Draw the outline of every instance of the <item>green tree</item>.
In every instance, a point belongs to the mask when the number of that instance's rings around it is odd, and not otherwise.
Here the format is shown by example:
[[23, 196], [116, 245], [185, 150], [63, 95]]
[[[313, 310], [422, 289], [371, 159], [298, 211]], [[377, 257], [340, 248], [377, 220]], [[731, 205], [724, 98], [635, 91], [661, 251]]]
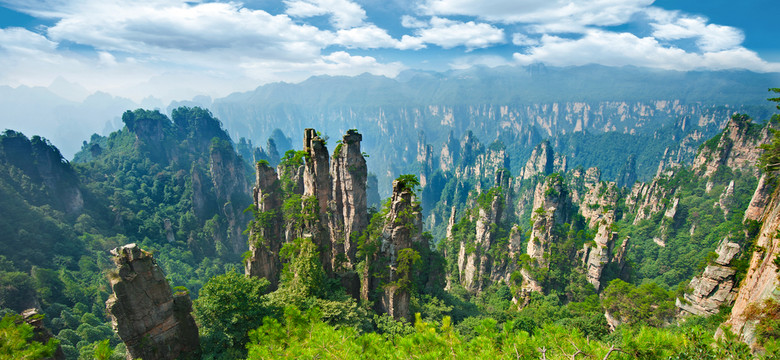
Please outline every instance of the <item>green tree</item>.
[[33, 326], [23, 322], [21, 316], [7, 314], [0, 321], [0, 360], [21, 359], [41, 359], [53, 356], [59, 344], [59, 340], [52, 338], [45, 344], [36, 341], [32, 341], [33, 333]]
[[210, 279], [200, 291], [200, 296], [194, 303], [194, 316], [199, 325], [204, 353], [214, 354], [216, 358], [235, 359], [245, 356], [244, 346], [248, 340], [248, 334], [249, 330], [255, 329], [261, 325], [263, 317], [271, 314], [262, 297], [269, 285], [268, 280], [251, 277], [246, 277], [234, 272], [229, 272]]

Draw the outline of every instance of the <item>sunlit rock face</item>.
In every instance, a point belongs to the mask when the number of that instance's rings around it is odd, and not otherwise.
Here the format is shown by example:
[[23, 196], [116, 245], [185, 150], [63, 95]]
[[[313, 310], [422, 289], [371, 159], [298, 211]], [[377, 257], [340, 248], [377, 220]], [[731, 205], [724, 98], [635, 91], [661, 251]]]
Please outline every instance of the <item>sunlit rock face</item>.
[[105, 303], [114, 329], [127, 347], [127, 359], [178, 359], [197, 358], [200, 353], [200, 348], [197, 325], [191, 315], [192, 303], [187, 292], [173, 294], [164, 274], [151, 255], [132, 243], [112, 250], [117, 270], [109, 277], [113, 293]]

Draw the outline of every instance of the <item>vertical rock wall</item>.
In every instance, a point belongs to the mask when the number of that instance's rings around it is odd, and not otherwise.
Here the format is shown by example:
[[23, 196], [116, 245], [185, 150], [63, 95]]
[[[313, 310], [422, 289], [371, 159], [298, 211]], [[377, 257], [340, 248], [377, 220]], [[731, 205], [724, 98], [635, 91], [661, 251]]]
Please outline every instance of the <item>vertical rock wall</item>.
[[331, 168], [332, 192], [330, 207], [330, 234], [334, 244], [334, 254], [345, 254], [345, 268], [352, 268], [357, 250], [357, 239], [366, 228], [368, 224], [367, 211], [367, 170], [366, 161], [361, 151], [360, 143], [363, 136], [354, 130], [349, 130], [335, 150], [332, 158], [334, 163]]
[[378, 305], [380, 312], [386, 313], [396, 319], [410, 319], [409, 307], [410, 295], [408, 283], [404, 283], [403, 278], [410, 276], [399, 271], [399, 255], [406, 249], [410, 249], [414, 245], [427, 247], [428, 245], [422, 236], [422, 215], [420, 207], [415, 198], [412, 189], [397, 180], [393, 183], [393, 190], [390, 210], [386, 217], [385, 225], [382, 230], [378, 260], [380, 261], [377, 268], [386, 269], [386, 279]]
[[[759, 306], [768, 299], [780, 300], [780, 292], [777, 288], [780, 283], [778, 276], [778, 268], [775, 261], [780, 254], [780, 195], [777, 187], [773, 191], [757, 190], [751, 202], [751, 207], [755, 204], [764, 205], [760, 215], [755, 219], [762, 223], [755, 244], [756, 249], [753, 253], [747, 273], [741, 284], [729, 318], [722, 326], [730, 326], [732, 331], [739, 336], [741, 340], [749, 344], [753, 347], [757, 347], [755, 330], [757, 321], [748, 318], [750, 306]], [[746, 214], [758, 213], [749, 208]]]
[[275, 170], [267, 163], [258, 162], [256, 166], [256, 185], [253, 191], [255, 209], [262, 214], [250, 228], [249, 243], [250, 256], [247, 260], [245, 271], [246, 275], [251, 276], [265, 278], [270, 282], [272, 290], [277, 287], [281, 268], [279, 252], [284, 241], [282, 213], [282, 204], [280, 182]]
[[117, 270], [110, 278], [113, 293], [106, 302], [107, 311], [111, 317], [112, 326], [126, 346], [128, 359], [183, 359], [199, 357], [200, 349], [197, 327], [191, 314], [192, 303], [187, 293], [173, 294], [163, 273], [150, 254], [145, 252], [134, 244], [129, 244], [112, 250]]

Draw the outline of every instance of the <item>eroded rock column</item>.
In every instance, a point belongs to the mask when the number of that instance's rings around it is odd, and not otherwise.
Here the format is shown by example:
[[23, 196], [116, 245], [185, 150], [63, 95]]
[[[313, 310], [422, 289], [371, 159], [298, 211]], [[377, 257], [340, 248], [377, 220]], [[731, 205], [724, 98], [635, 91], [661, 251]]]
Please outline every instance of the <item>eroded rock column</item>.
[[191, 314], [192, 304], [187, 292], [173, 294], [164, 274], [150, 254], [142, 250], [133, 243], [111, 250], [116, 266], [116, 272], [109, 276], [113, 293], [106, 302], [107, 310], [111, 317], [112, 326], [127, 347], [127, 359], [141, 358], [149, 360], [186, 359], [200, 358], [200, 347], [197, 327]]

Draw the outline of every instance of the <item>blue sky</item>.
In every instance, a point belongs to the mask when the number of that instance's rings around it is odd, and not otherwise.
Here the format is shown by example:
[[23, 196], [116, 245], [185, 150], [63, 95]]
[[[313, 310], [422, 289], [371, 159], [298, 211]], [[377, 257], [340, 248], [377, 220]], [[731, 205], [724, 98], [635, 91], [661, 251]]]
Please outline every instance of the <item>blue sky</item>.
[[780, 13], [780, 1], [772, 0], [725, 1], [716, 0], [438, 0], [250, 0], [242, 2], [222, 2], [167, 0], [0, 0], [0, 85], [47, 86], [59, 77], [87, 91], [73, 91], [74, 97], [99, 90], [138, 101], [150, 95], [166, 101], [204, 94], [215, 97], [276, 81], [299, 82], [313, 75], [357, 75], [365, 72], [393, 77], [405, 69], [446, 70], [479, 65], [492, 66], [543, 63], [552, 66], [596, 64], [619, 66], [629, 65], [677, 70], [744, 69], [762, 72], [780, 72], [780, 45], [775, 24]]

